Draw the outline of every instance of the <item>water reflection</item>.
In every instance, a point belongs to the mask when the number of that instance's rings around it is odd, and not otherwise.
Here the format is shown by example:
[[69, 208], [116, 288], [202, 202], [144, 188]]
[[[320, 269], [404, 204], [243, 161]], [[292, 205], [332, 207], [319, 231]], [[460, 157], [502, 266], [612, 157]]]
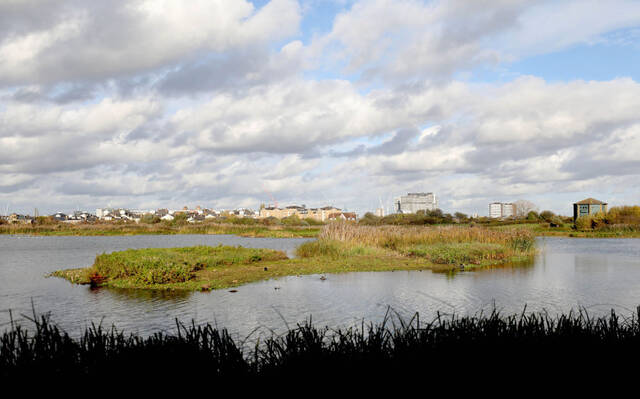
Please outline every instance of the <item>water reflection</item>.
[[158, 301], [177, 302], [183, 302], [189, 300], [194, 293], [194, 292], [182, 290], [141, 290], [121, 288], [95, 288], [90, 290], [99, 295], [111, 296], [111, 300], [129, 301], [136, 304]]
[[443, 274], [452, 279], [462, 274], [471, 272], [474, 273], [494, 273], [497, 271], [508, 273], [531, 273], [536, 263], [535, 258], [521, 261], [505, 263], [496, 265], [484, 266], [479, 268], [467, 269], [456, 269], [445, 271], [434, 271], [435, 274]]
[[574, 263], [576, 270], [582, 273], [604, 273], [608, 272], [610, 266], [608, 257], [604, 256], [585, 255], [581, 254], [575, 254], [574, 257]]

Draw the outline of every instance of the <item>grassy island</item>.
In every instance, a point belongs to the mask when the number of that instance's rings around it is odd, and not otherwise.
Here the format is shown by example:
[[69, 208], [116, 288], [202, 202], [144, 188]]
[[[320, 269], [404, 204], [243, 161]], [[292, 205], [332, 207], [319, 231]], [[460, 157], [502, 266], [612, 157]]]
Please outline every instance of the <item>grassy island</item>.
[[458, 226], [424, 227], [368, 226], [337, 223], [325, 226], [316, 241], [305, 243], [297, 249], [297, 257], [290, 259], [283, 252], [265, 249], [254, 249], [227, 246], [129, 250], [99, 255], [90, 268], [57, 271], [52, 274], [78, 284], [127, 288], [205, 290], [233, 287], [251, 282], [292, 275], [373, 271], [420, 270], [453, 271], [530, 260], [535, 252], [533, 234], [527, 230], [515, 229], [500, 231], [478, 227]]

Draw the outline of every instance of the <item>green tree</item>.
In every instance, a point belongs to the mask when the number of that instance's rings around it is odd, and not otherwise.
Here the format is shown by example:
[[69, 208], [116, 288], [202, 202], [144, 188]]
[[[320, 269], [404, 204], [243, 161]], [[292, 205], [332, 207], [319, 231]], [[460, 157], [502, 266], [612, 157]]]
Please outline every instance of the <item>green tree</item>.
[[547, 210], [545, 210], [540, 213], [539, 217], [543, 220], [547, 222], [552, 222], [556, 215], [551, 211]]
[[180, 212], [182, 213], [177, 213], [173, 215], [174, 217], [173, 223], [178, 224], [183, 224], [187, 223], [188, 215], [185, 213]]
[[468, 219], [468, 215], [465, 214], [460, 212], [455, 212], [454, 216], [461, 222], [469, 220]]
[[34, 219], [34, 224], [39, 225], [51, 225], [59, 223], [53, 216], [39, 216]]
[[279, 219], [273, 216], [269, 216], [269, 217], [262, 219], [261, 218], [261, 223], [268, 226], [276, 225], [280, 225], [281, 223]]
[[529, 211], [526, 217], [527, 220], [531, 221], [535, 221], [540, 220], [540, 216], [537, 212], [532, 210], [533, 211]]
[[285, 217], [280, 220], [283, 225], [293, 226], [297, 226], [301, 225], [301, 221], [299, 217], [295, 214], [287, 217]]
[[575, 223], [575, 226], [577, 230], [591, 230], [593, 226], [592, 216], [591, 215], [588, 215], [584, 216], [578, 217]]
[[148, 213], [143, 215], [140, 220], [142, 223], [151, 224], [159, 223], [161, 220], [159, 217], [153, 214]]
[[436, 210], [427, 211], [425, 215], [437, 218], [443, 218], [445, 217], [442, 210], [440, 209], [434, 209]]

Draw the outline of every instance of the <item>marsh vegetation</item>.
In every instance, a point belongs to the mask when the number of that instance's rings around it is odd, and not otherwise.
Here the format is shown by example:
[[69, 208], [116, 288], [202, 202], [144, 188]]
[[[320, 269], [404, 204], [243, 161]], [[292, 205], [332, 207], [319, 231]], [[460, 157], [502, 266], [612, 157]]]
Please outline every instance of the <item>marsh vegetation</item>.
[[607, 213], [597, 213], [593, 215], [583, 216], [576, 219], [575, 225], [575, 229], [580, 232], [591, 233], [595, 236], [612, 236], [619, 235], [632, 237], [636, 236], [640, 236], [640, 206], [621, 206], [611, 208]]
[[397, 378], [428, 378], [441, 383], [445, 379], [469, 382], [474, 376], [485, 384], [487, 373], [516, 377], [518, 381], [529, 372], [538, 373], [542, 370], [552, 377], [557, 371], [566, 380], [566, 371], [612, 371], [640, 347], [640, 320], [639, 311], [623, 319], [613, 312], [607, 317], [593, 318], [583, 311], [551, 316], [545, 313], [522, 313], [518, 315], [504, 316], [497, 312], [472, 316], [439, 315], [425, 322], [417, 314], [410, 320], [387, 316], [382, 323], [333, 330], [316, 327], [309, 321], [284, 333], [259, 340], [234, 339], [226, 330], [207, 325], [183, 324], [176, 322], [175, 332], [160, 332], [147, 336], [128, 334], [115, 328], [92, 325], [79, 337], [72, 337], [44, 317], [34, 319], [29, 329], [14, 324], [0, 336], [0, 379], [7, 382], [30, 381], [71, 381], [74, 387], [84, 383], [95, 388], [97, 383], [112, 381], [135, 381], [149, 388], [161, 381], [195, 384], [205, 381], [217, 389], [240, 381], [244, 384], [257, 379], [267, 382], [307, 382], [331, 384], [341, 381], [359, 385], [375, 376], [395, 383]]
[[491, 230], [479, 227], [459, 226], [437, 226], [433, 227], [365, 226], [335, 223], [324, 227], [317, 240], [304, 244], [298, 248], [297, 254], [302, 257], [327, 256], [335, 258], [363, 255], [374, 255], [398, 257], [420, 258], [435, 264], [469, 267], [500, 263], [508, 260], [512, 261], [517, 258], [530, 256], [534, 254], [535, 237], [528, 231], [514, 229], [506, 231]]
[[203, 290], [225, 288], [256, 281], [285, 276], [308, 274], [337, 273], [360, 271], [424, 270], [449, 271], [529, 260], [535, 255], [535, 236], [526, 230], [510, 230], [500, 231], [468, 226], [407, 227], [389, 226], [363, 226], [347, 223], [334, 223], [324, 226], [318, 239], [299, 246], [295, 258], [290, 259], [281, 251], [225, 246], [129, 250], [99, 255], [91, 267], [83, 269], [73, 269], [54, 272], [53, 276], [64, 278], [74, 283], [127, 288], [138, 288]]

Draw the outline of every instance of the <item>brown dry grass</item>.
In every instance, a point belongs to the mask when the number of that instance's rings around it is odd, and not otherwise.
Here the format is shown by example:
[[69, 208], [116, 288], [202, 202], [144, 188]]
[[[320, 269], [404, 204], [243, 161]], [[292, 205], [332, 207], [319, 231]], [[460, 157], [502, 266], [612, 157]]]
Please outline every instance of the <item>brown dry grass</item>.
[[458, 226], [436, 226], [432, 227], [416, 226], [365, 226], [342, 223], [333, 223], [324, 227], [319, 236], [319, 240], [333, 240], [345, 243], [383, 248], [396, 249], [413, 245], [425, 245], [445, 243], [467, 243], [471, 242], [489, 244], [498, 244], [511, 246], [519, 242], [533, 242], [534, 238], [532, 233], [524, 229], [496, 230], [480, 227]]

